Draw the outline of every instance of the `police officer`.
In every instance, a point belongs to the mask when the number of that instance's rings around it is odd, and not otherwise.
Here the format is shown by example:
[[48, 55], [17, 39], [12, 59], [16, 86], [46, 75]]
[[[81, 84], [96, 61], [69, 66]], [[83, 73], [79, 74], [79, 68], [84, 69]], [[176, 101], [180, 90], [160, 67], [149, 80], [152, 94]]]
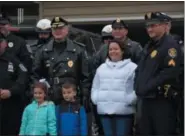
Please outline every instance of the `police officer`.
[[180, 36], [175, 34], [172, 34], [170, 33], [172, 25], [171, 22], [172, 22], [172, 18], [166, 14], [164, 12], [163, 14], [168, 21], [168, 23], [166, 33], [172, 36], [173, 39], [174, 37], [174, 39], [180, 47], [181, 49], [181, 71], [179, 79], [179, 83], [180, 89], [182, 93], [181, 94], [181, 98], [178, 103], [178, 117], [177, 117], [179, 125], [178, 123], [178, 125], [181, 134], [184, 134], [184, 43]]
[[[127, 37], [128, 31], [128, 25], [122, 20], [118, 18], [119, 19], [114, 20], [112, 23], [112, 34], [113, 38], [118, 39], [124, 42], [124, 44], [131, 54], [131, 60], [136, 63], [138, 63], [141, 55], [142, 49], [141, 45], [137, 42], [136, 41], [132, 41], [131, 39]], [[94, 64], [94, 69], [97, 69], [101, 64], [105, 62], [108, 50], [108, 48], [105, 44], [99, 51], [95, 56], [95, 57], [94, 61], [95, 59], [93, 66]]]
[[110, 40], [114, 39], [113, 38], [112, 33], [112, 25], [110, 24], [105, 26], [104, 26], [101, 32], [101, 33], [103, 44], [108, 44]]
[[[67, 37], [69, 30], [68, 22], [62, 18], [60, 17], [54, 17], [51, 23], [52, 32], [53, 38], [47, 43], [43, 45], [43, 48], [36, 53], [35, 58], [33, 69], [34, 74], [34, 78], [37, 80], [44, 77], [48, 80], [52, 88], [52, 89], [49, 94], [51, 98], [56, 104], [60, 103], [61, 99], [60, 97], [61, 95], [59, 90], [64, 81], [74, 82], [80, 88], [80, 92], [83, 97], [83, 103], [86, 109], [86, 111], [89, 107], [89, 89], [90, 84], [88, 82], [88, 73], [87, 56], [84, 45], [80, 43], [72, 41]], [[42, 72], [45, 71], [45, 73]]]
[[51, 21], [48, 19], [43, 19], [39, 20], [36, 26], [36, 31], [38, 34], [38, 40], [36, 44], [30, 45], [31, 49], [31, 52], [33, 56], [35, 56], [35, 52], [39, 50], [42, 46], [42, 45], [47, 43], [51, 37]]
[[176, 130], [176, 115], [174, 103], [177, 98], [178, 94], [178, 90], [176, 88], [176, 79], [179, 75], [180, 67], [180, 48], [172, 37], [166, 34], [167, 23], [167, 19], [159, 12], [150, 12], [145, 15], [145, 19], [147, 32], [151, 39], [145, 47], [143, 51], [144, 53], [136, 70], [135, 89], [140, 103], [138, 109], [137, 114], [141, 114], [139, 116], [138, 128], [141, 135], [164, 135], [162, 136], [174, 135]]
[[6, 51], [6, 48], [8, 48], [8, 44], [6, 40], [1, 38], [0, 39], [0, 76], [0, 126], [0, 135], [16, 135], [19, 133], [19, 129], [21, 121], [21, 115], [23, 111], [23, 106], [22, 97], [24, 93], [26, 85], [27, 78], [27, 70], [19, 60], [12, 54]]
[[3, 13], [1, 14], [0, 15], [0, 31], [1, 37], [3, 37], [7, 40], [8, 44], [8, 46], [6, 50], [10, 53], [18, 58], [25, 66], [28, 70], [28, 72], [31, 72], [32, 66], [32, 61], [31, 56], [28, 50], [28, 46], [25, 41], [26, 40], [24, 40], [20, 37], [16, 36], [9, 31], [9, 29], [11, 26], [11, 21], [9, 17], [4, 13]]

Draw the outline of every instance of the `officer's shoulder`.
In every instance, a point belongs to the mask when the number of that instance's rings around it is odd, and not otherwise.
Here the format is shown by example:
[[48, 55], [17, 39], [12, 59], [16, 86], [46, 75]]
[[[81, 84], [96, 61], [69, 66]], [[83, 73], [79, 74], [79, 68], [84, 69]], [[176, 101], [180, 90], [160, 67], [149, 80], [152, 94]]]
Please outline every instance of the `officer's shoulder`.
[[136, 41], [131, 40], [131, 44], [134, 46], [136, 46], [140, 45], [140, 43]]
[[86, 45], [82, 43], [75, 41], [73, 41], [73, 43], [78, 45], [79, 47], [84, 48], [86, 47]]
[[15, 41], [24, 42], [26, 43], [26, 41], [21, 37], [14, 34], [11, 34], [11, 35]]

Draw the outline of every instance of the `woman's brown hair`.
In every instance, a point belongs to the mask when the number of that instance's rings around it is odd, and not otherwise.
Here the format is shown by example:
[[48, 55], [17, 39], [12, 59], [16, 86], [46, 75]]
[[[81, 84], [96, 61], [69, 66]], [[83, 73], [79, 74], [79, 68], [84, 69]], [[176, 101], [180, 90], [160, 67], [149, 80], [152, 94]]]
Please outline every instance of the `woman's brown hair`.
[[123, 53], [122, 60], [125, 59], [127, 59], [131, 57], [131, 55], [128, 49], [128, 47], [126, 47], [123, 41], [115, 39], [114, 39], [110, 41], [109, 41], [107, 55], [107, 57], [111, 60], [110, 56], [109, 55], [109, 48], [111, 43], [117, 43]]

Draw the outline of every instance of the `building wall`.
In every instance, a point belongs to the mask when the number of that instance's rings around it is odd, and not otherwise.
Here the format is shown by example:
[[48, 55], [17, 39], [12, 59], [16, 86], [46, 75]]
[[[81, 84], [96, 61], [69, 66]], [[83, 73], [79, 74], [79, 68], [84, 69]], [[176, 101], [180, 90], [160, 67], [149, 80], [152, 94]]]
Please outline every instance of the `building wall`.
[[155, 2], [126, 2], [122, 1], [122, 2], [92, 2], [65, 2], [55, 2], [50, 1], [46, 2], [43, 2], [39, 5], [41, 5], [41, 11], [42, 17], [45, 17], [50, 19], [55, 16], [61, 16], [70, 21], [75, 23], [80, 22], [80, 23], [85, 22], [110, 21], [118, 17], [120, 17], [125, 20], [134, 20], [143, 19], [143, 15], [147, 12], [152, 11], [161, 11], [166, 13], [176, 18], [183, 18], [184, 14], [184, 3], [183, 1], [179, 2], [165, 1], [167, 2], [159, 2], [161, 1]]

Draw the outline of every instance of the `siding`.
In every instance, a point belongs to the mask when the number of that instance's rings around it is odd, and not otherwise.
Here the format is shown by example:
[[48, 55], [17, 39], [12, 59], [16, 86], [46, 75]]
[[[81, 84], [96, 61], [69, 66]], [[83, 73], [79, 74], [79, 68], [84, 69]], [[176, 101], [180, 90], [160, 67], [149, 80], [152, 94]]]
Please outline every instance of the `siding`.
[[172, 17], [175, 15], [183, 17], [184, 13], [184, 2], [174, 2], [170, 1], [162, 2], [123, 2], [125, 1], [119, 2], [81, 2], [75, 2], [77, 1], [71, 2], [55, 2], [49, 1], [51, 2], [42, 2], [42, 16], [46, 18], [52, 19], [55, 16], [61, 16], [68, 20], [72, 22], [82, 22], [91, 21], [89, 22], [98, 21], [108, 21], [113, 19], [114, 18], [120, 17], [126, 20], [128, 20], [143, 19], [143, 15], [147, 12], [152, 11], [161, 11], [166, 13], [172, 16]]

